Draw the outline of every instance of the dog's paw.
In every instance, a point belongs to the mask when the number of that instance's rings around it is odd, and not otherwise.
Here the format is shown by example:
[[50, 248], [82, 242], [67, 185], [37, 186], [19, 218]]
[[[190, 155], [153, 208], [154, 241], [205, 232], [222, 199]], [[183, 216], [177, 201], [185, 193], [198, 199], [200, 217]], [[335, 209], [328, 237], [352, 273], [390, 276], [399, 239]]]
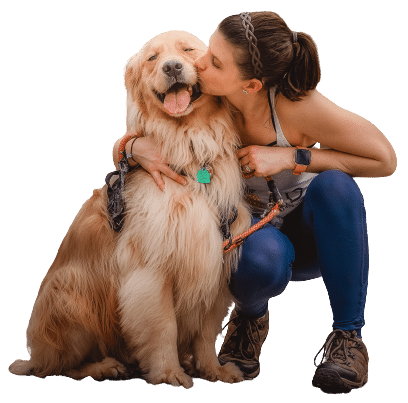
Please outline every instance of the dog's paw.
[[160, 374], [156, 374], [150, 373], [145, 377], [148, 382], [154, 384], [166, 383], [175, 386], [182, 386], [189, 390], [193, 385], [193, 381], [191, 377], [187, 374], [186, 374], [181, 367], [180, 369], [169, 369]]
[[78, 380], [85, 378], [89, 376], [98, 381], [102, 381], [106, 379], [117, 379], [126, 374], [126, 367], [122, 364], [113, 358], [107, 357], [101, 362], [89, 364], [78, 370], [76, 369], [72, 369], [65, 372], [64, 375], [72, 378]]
[[200, 368], [199, 373], [200, 371], [200, 377], [207, 380], [214, 382], [218, 380], [228, 383], [233, 383], [240, 382], [244, 380], [244, 375], [237, 366], [230, 362], [222, 366], [217, 366], [214, 368]]
[[184, 358], [180, 363], [185, 372], [192, 377], [198, 377], [199, 375], [198, 371], [195, 364], [194, 358], [191, 354], [190, 356]]

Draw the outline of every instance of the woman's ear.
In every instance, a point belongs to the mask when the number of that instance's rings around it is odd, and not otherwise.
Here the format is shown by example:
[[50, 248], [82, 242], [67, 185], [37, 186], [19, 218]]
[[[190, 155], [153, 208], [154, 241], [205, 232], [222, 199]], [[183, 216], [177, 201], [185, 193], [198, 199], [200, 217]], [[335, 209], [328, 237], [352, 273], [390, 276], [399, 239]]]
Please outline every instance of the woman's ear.
[[257, 79], [253, 79], [249, 81], [248, 82], [243, 89], [248, 93], [255, 93], [262, 89], [263, 87], [263, 85], [261, 81]]

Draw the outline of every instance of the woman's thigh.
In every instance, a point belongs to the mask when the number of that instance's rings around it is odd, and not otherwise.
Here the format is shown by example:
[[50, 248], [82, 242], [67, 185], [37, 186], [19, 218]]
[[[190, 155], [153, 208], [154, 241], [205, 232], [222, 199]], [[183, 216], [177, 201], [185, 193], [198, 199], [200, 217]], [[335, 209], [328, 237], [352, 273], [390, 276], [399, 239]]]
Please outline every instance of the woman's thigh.
[[309, 186], [303, 201], [296, 209], [285, 218], [281, 231], [287, 235], [295, 248], [295, 259], [292, 269], [292, 280], [305, 280], [318, 277], [323, 273], [329, 275], [331, 271], [339, 272], [338, 266], [350, 266], [351, 262], [345, 262], [347, 256], [357, 261], [362, 252], [361, 260], [368, 260], [368, 251], [364, 205], [361, 193], [355, 181], [348, 175], [340, 171], [333, 170], [324, 172], [315, 177]]

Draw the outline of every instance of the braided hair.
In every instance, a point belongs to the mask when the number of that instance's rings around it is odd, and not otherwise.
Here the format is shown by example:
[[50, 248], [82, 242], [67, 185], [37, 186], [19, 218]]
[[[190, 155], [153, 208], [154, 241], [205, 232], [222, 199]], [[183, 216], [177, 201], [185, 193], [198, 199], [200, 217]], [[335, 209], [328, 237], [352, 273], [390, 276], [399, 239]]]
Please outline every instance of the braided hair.
[[284, 21], [278, 14], [271, 12], [253, 12], [234, 15], [227, 17], [219, 24], [218, 29], [226, 41], [233, 45], [236, 50], [234, 54], [235, 61], [241, 74], [241, 78], [245, 80], [255, 78], [261, 81], [266, 89], [276, 86], [276, 93], [281, 93], [287, 98], [293, 101], [298, 101], [310, 90], [315, 89], [320, 79], [320, 65], [316, 45], [310, 36], [301, 32], [292, 32]]

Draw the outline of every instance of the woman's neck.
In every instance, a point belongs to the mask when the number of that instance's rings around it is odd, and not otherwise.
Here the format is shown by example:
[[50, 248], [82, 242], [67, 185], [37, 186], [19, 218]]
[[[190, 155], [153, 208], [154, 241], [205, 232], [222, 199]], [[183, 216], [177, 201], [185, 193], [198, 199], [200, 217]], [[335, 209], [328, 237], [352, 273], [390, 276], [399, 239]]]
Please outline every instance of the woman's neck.
[[241, 90], [234, 93], [230, 94], [226, 97], [232, 106], [238, 110], [242, 115], [244, 124], [252, 124], [264, 119], [266, 114], [269, 115], [270, 113], [269, 109], [268, 94], [268, 90], [263, 89], [255, 93], [251, 93], [245, 94]]

